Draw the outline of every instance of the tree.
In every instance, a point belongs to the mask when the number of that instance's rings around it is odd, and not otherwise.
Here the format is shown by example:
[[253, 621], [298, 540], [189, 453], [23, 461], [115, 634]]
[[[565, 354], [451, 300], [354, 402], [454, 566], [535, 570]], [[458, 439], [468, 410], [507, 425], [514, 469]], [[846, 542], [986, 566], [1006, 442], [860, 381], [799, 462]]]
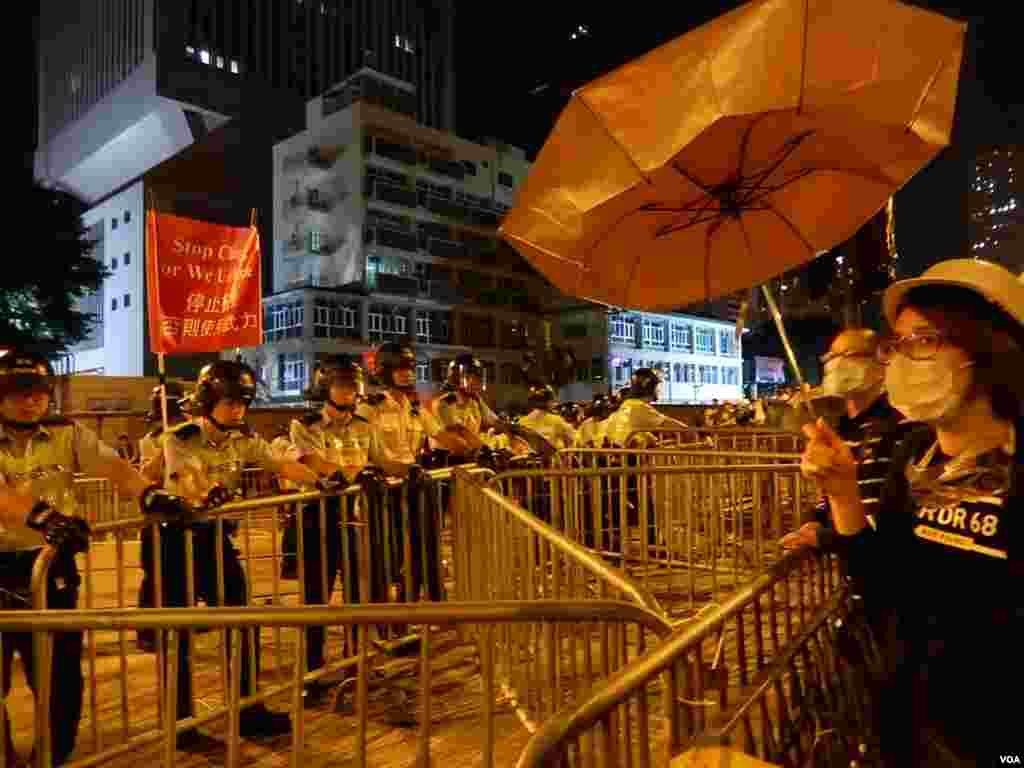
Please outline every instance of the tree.
[[90, 242], [81, 220], [82, 205], [76, 198], [64, 192], [47, 189], [34, 182], [22, 199], [24, 222], [30, 222], [34, 229], [31, 249], [8, 257], [0, 284], [0, 340], [7, 343], [28, 343], [51, 352], [59, 352], [87, 338], [97, 318], [78, 309], [78, 300], [99, 289], [108, 273], [104, 265], [92, 256], [94, 243]]

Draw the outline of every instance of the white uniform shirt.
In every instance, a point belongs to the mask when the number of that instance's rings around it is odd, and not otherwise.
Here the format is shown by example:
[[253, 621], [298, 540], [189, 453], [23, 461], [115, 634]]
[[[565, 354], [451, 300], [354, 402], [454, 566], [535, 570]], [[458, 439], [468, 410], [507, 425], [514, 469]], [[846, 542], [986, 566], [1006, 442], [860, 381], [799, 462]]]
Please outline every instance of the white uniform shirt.
[[[24, 447], [24, 452], [18, 455], [14, 437], [0, 425], [0, 484], [47, 502], [55, 509], [64, 515], [73, 515], [77, 512], [74, 491], [74, 474], [79, 473], [92, 477], [100, 477], [106, 461], [117, 458], [117, 453], [101, 441], [93, 431], [79, 424], [61, 419], [52, 419], [37, 426]], [[8, 530], [0, 526], [0, 551], [32, 550], [43, 546], [45, 540], [38, 532], [19, 527]]]
[[660, 428], [677, 428], [681, 430], [687, 430], [686, 425], [661, 413], [648, 403], [642, 400], [630, 398], [625, 400], [618, 409], [610, 416], [606, 422], [605, 434], [615, 446], [624, 446], [630, 434], [635, 432]]
[[557, 449], [562, 449], [572, 447], [576, 440], [576, 433], [572, 426], [559, 415], [540, 409], [535, 410], [518, 420], [519, 424], [540, 434]]
[[172, 430], [167, 438], [166, 454], [170, 475], [168, 490], [192, 500], [203, 499], [214, 485], [220, 484], [232, 492], [242, 488], [242, 469], [251, 464], [272, 472], [280, 472], [281, 459], [274, 454], [266, 440], [254, 432], [233, 431], [217, 443], [212, 438], [217, 431], [204, 417]]
[[431, 412], [422, 407], [413, 415], [412, 402], [407, 398], [397, 399], [391, 391], [384, 391], [382, 401], [378, 404], [369, 406], [370, 420], [377, 438], [371, 442], [369, 458], [371, 462], [380, 465], [386, 462], [410, 465], [416, 463], [425, 437], [433, 437], [444, 429]]
[[577, 432], [575, 447], [600, 447], [604, 439], [607, 420], [598, 420], [592, 417], [584, 421]]
[[291, 422], [290, 432], [294, 458], [298, 460], [314, 455], [323, 461], [340, 466], [347, 474], [354, 476], [368, 463], [372, 445], [377, 436], [368, 418], [373, 415], [365, 407], [360, 406], [349, 422], [343, 425], [331, 419], [326, 408], [313, 418], [296, 419]]

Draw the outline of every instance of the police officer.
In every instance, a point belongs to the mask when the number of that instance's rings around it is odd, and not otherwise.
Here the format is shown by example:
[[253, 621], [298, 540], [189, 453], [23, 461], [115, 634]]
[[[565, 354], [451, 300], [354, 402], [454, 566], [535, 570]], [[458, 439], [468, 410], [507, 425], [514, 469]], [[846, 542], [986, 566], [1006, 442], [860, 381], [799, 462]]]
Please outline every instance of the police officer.
[[612, 444], [618, 446], [624, 446], [631, 433], [645, 430], [663, 428], [674, 428], [684, 431], [689, 430], [686, 424], [662, 414], [650, 404], [659, 398], [660, 378], [655, 370], [648, 368], [642, 368], [634, 372], [626, 395], [617, 411], [609, 417], [606, 428], [606, 434]]
[[[145, 420], [154, 427], [140, 439], [140, 471], [150, 482], [162, 486], [164, 482], [164, 454], [161, 441], [163, 431], [163, 418], [160, 386], [153, 388], [151, 396], [151, 406]], [[140, 585], [138, 603], [140, 608], [154, 607], [153, 586], [155, 582], [154, 574], [153, 531], [151, 525], [142, 529], [140, 536], [141, 544], [140, 555], [144, 576]], [[167, 422], [169, 427], [175, 427], [190, 419], [183, 409], [182, 401], [185, 396], [184, 388], [178, 382], [168, 382], [166, 386]], [[152, 628], [137, 631], [137, 643], [141, 651], [151, 653], [157, 651], [155, 632]]]
[[[435, 403], [435, 412], [441, 425], [454, 431], [466, 442], [470, 451], [475, 451], [488, 444], [487, 430], [501, 428], [501, 422], [482, 397], [485, 384], [485, 373], [483, 363], [470, 353], [462, 353], [449, 363], [444, 393]], [[470, 458], [469, 456], [456, 457], [456, 462]]]
[[[404, 595], [406, 600], [415, 601], [424, 590], [431, 600], [440, 600], [441, 594], [438, 547], [437, 512], [432, 494], [423, 494], [426, 505], [421, 507], [419, 489], [422, 480], [417, 464], [421, 449], [432, 440], [442, 449], [456, 455], [463, 455], [471, 449], [456, 428], [446, 428], [427, 410], [420, 407], [415, 386], [416, 355], [410, 342], [389, 342], [378, 349], [376, 375], [383, 390], [368, 399], [369, 417], [376, 433], [376, 440], [371, 442], [370, 461], [390, 475], [409, 479], [404, 488], [408, 494], [408, 533], [412, 546], [412, 563], [404, 563], [402, 531], [407, 530], [398, 498], [392, 505], [393, 519], [384, 523], [392, 526], [390, 559], [393, 564], [410, 568], [413, 593]], [[387, 600], [382, 558], [375, 557], [371, 565], [374, 569], [371, 586], [374, 591], [374, 601]], [[375, 553], [384, 551], [382, 526], [370, 521], [371, 550]], [[404, 591], [404, 583], [398, 587]]]
[[602, 394], [597, 394], [584, 412], [585, 418], [577, 431], [576, 446], [588, 448], [599, 447], [603, 442], [605, 421], [611, 414], [611, 405], [608, 395]]
[[[50, 570], [47, 588], [49, 608], [76, 609], [80, 580], [73, 556], [88, 547], [88, 527], [83, 520], [69, 516], [75, 512], [73, 473], [109, 479], [125, 497], [138, 499], [144, 513], [165, 517], [181, 517], [192, 512], [184, 502], [157, 489], [90, 430], [74, 422], [48, 415], [54, 388], [54, 372], [45, 357], [17, 347], [0, 356], [0, 594], [5, 610], [31, 609], [30, 583], [33, 564], [46, 542], [57, 547], [58, 555]], [[83, 684], [81, 668], [82, 632], [56, 632], [53, 639], [53, 675], [50, 712], [54, 764], [64, 764], [73, 750], [81, 713]], [[6, 633], [3, 638], [3, 691], [10, 688], [13, 654], [16, 649], [22, 658], [29, 684], [34, 685], [34, 657], [31, 633]]]
[[[365, 392], [365, 375], [358, 362], [344, 355], [335, 355], [315, 369], [311, 386], [305, 398], [322, 404], [321, 409], [291, 422], [290, 440], [299, 461], [333, 484], [348, 487], [365, 469], [375, 435], [361, 401]], [[332, 496], [326, 500], [325, 529], [321, 530], [320, 503], [308, 504], [302, 511], [302, 526], [304, 550], [305, 600], [306, 604], [321, 604], [329, 602], [339, 564], [342, 559], [340, 497]], [[348, 602], [359, 602], [355, 531], [348, 527], [345, 531], [347, 555], [344, 593]], [[307, 667], [311, 672], [324, 666], [325, 631], [323, 627], [311, 627], [307, 633]], [[307, 685], [304, 702], [308, 708], [320, 704], [330, 687], [315, 681]], [[321, 539], [325, 540], [327, 591], [325, 596], [321, 571], [322, 567]]]
[[528, 389], [528, 402], [533, 406], [533, 410], [518, 421], [520, 425], [540, 434], [558, 450], [573, 446], [576, 440], [575, 429], [560, 416], [552, 411], [557, 397], [551, 385], [535, 384]]
[[[275, 458], [266, 441], [248, 428], [245, 418], [256, 391], [254, 370], [242, 362], [222, 361], [205, 366], [200, 372], [194, 394], [194, 420], [173, 430], [164, 439], [170, 489], [205, 507], [217, 506], [240, 494], [243, 466], [254, 464], [298, 483], [317, 484], [317, 474], [294, 460]], [[216, 526], [209, 522], [193, 524], [195, 593], [209, 605], [218, 605], [216, 554]], [[183, 532], [166, 532], [161, 541], [164, 547], [164, 606], [181, 606], [187, 603]], [[254, 738], [279, 735], [291, 731], [288, 715], [271, 711], [260, 703], [241, 711], [240, 730], [243, 737]], [[248, 603], [246, 577], [225, 525], [223, 545], [224, 604], [238, 606]], [[182, 718], [191, 717], [191, 679], [188, 662], [188, 643], [184, 632], [180, 646], [178, 714]], [[241, 697], [251, 696], [257, 686], [248, 664], [250, 632], [242, 633]], [[258, 627], [253, 634], [257, 676], [260, 658]], [[191, 744], [178, 742], [185, 749]]]

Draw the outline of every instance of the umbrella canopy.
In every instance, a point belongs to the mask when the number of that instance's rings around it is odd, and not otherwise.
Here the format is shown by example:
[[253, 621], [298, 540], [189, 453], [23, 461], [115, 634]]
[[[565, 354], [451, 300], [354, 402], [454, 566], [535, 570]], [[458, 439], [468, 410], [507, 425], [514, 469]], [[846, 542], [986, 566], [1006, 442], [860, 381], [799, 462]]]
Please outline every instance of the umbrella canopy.
[[892, 0], [760, 0], [747, 4], [663, 46], [578, 90], [559, 118], [501, 228], [502, 235], [564, 293], [610, 305], [663, 311], [756, 285], [811, 259], [850, 237], [949, 142], [966, 25]]

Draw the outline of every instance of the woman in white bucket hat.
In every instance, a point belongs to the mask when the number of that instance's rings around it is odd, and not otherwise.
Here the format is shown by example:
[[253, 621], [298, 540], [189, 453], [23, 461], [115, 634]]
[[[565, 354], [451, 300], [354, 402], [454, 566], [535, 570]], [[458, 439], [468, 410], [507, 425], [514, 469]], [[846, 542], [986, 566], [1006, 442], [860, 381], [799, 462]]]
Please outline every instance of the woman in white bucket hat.
[[998, 756], [1024, 755], [1018, 700], [1024, 690], [1024, 426], [1020, 416], [1024, 393], [1024, 283], [1002, 267], [970, 258], [940, 262], [918, 278], [895, 283], [885, 292], [884, 312], [893, 333], [881, 346], [880, 358], [886, 365], [886, 388], [894, 406], [919, 425], [896, 451], [878, 510], [877, 531], [868, 526], [857, 488], [856, 466], [849, 449], [822, 420], [804, 428], [810, 442], [802, 458], [802, 471], [818, 480], [829, 500], [837, 533], [844, 539], [850, 574], [871, 606], [890, 610], [880, 642], [888, 665], [879, 710], [880, 750], [885, 766], [956, 766], [999, 764]]

